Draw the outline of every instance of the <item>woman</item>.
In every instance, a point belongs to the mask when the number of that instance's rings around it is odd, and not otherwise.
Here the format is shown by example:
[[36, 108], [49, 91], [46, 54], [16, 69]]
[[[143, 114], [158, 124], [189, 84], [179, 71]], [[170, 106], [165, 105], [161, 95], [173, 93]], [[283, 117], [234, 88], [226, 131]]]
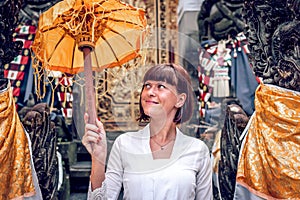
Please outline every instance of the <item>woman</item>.
[[[105, 174], [106, 146], [106, 140], [105, 131], [101, 122], [97, 120], [96, 125], [86, 124], [86, 130], [82, 141], [92, 157], [92, 166], [90, 180], [90, 186], [88, 195], [88, 199], [117, 199], [120, 191], [123, 185], [124, 191], [124, 199], [153, 199], [157, 200], [162, 199], [180, 199], [184, 200], [195, 199], [202, 199], [207, 200], [212, 199], [211, 171], [210, 156], [208, 148], [203, 142], [195, 138], [184, 135], [177, 126], [181, 123], [188, 121], [193, 113], [193, 91], [191, 87], [191, 81], [188, 74], [183, 67], [173, 64], [160, 64], [149, 69], [146, 73], [143, 80], [143, 86], [140, 98], [140, 115], [139, 120], [149, 122], [142, 130], [135, 132], [130, 132], [120, 135], [115, 141], [111, 151], [106, 172]], [[85, 114], [85, 121], [88, 122], [88, 116]]]

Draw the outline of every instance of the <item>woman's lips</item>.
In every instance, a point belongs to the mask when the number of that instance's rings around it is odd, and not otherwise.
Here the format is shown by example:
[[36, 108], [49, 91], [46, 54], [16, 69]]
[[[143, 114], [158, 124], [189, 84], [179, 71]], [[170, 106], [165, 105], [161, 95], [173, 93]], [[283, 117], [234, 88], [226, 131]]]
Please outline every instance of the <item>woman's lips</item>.
[[158, 102], [149, 100], [145, 100], [146, 103], [149, 104], [158, 104]]

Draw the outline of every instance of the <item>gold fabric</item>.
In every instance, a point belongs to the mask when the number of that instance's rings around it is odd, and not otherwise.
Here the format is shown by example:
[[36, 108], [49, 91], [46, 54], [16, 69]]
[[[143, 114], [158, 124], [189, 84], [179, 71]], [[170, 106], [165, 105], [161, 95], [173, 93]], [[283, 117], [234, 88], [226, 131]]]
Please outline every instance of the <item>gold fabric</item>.
[[221, 135], [222, 131], [221, 130], [217, 132], [212, 150], [213, 160], [213, 172], [217, 174], [218, 174], [219, 168], [219, 163], [221, 156], [220, 147]]
[[131, 6], [118, 0], [64, 0], [56, 4], [45, 12], [40, 15], [38, 29], [32, 46], [35, 56], [43, 63], [43, 68], [74, 74], [83, 71], [84, 63], [83, 53], [79, 49], [80, 45], [87, 46], [94, 46], [94, 51], [91, 52], [91, 57], [92, 67], [94, 71], [101, 71], [105, 68], [110, 68], [121, 65], [139, 56], [139, 51], [144, 40], [147, 23], [145, 14], [145, 10]]
[[253, 116], [245, 141], [243, 149], [242, 149], [238, 166], [237, 178], [237, 182], [248, 189], [251, 192], [263, 198], [272, 199], [300, 199], [300, 159], [299, 155], [300, 149], [300, 93], [274, 86], [261, 84], [256, 91], [255, 106], [256, 112]]
[[28, 141], [22, 125], [18, 116], [15, 106], [11, 89], [7, 89], [7, 90], [0, 92], [0, 200], [15, 199], [21, 199], [25, 197], [33, 196], [35, 193], [30, 162], [30, 153]]

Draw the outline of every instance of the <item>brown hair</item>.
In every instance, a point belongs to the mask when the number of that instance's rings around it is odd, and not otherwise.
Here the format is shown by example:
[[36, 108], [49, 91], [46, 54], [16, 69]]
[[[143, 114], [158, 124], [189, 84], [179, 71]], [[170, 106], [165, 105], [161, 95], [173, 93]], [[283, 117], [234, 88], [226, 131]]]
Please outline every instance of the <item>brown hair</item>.
[[[189, 75], [185, 69], [182, 66], [170, 63], [165, 64], [159, 64], [152, 67], [146, 72], [143, 79], [143, 83], [149, 80], [158, 81], [163, 81], [167, 83], [175, 86], [179, 94], [184, 93], [186, 94], [186, 100], [183, 106], [178, 109], [173, 120], [177, 124], [182, 123], [188, 121], [191, 117], [193, 113], [194, 105], [194, 93], [191, 84], [191, 80]], [[141, 96], [140, 99], [140, 117], [137, 119], [140, 121], [148, 121], [150, 117], [145, 114], [141, 104]], [[141, 93], [143, 92], [144, 86], [142, 87]]]

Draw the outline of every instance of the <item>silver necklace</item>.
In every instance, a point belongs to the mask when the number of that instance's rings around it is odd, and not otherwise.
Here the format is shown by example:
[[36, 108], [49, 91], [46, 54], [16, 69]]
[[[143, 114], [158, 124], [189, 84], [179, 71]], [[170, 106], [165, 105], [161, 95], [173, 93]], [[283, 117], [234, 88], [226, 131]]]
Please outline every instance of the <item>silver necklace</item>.
[[165, 149], [167, 145], [171, 143], [171, 142], [175, 140], [175, 138], [172, 139], [166, 143], [167, 144], [162, 145], [156, 141], [153, 137], [151, 137], [154, 142], [159, 146], [160, 146], [160, 149], [163, 150]]

